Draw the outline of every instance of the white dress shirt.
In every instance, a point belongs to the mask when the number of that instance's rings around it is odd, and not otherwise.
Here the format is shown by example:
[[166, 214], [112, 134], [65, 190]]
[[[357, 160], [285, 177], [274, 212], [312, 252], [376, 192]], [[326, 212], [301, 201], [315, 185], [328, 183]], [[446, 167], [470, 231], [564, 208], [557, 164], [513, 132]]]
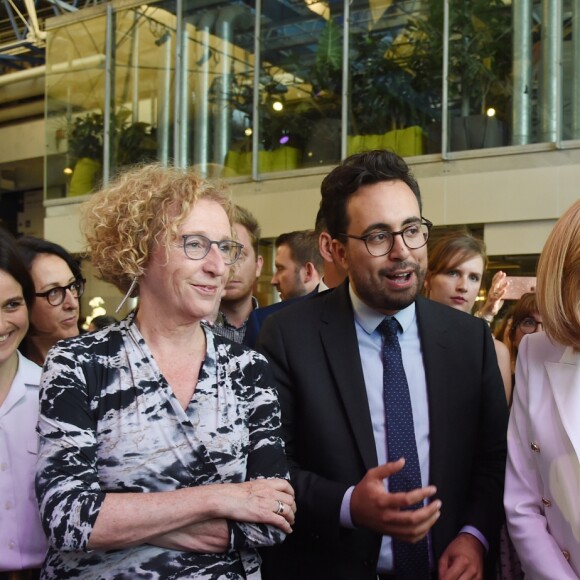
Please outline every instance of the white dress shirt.
[[7, 396], [0, 406], [0, 571], [9, 571], [40, 567], [44, 559], [47, 548], [47, 541], [41, 526], [34, 488], [38, 442], [36, 427], [39, 411], [39, 388], [41, 368], [18, 353], [18, 369]]

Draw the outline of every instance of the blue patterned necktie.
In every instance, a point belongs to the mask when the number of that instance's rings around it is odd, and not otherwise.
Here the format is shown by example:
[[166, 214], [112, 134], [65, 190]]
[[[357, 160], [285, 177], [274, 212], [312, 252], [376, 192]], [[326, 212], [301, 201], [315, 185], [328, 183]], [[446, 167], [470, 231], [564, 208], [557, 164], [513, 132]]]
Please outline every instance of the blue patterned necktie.
[[[407, 380], [403, 365], [398, 335], [399, 323], [395, 318], [385, 318], [378, 328], [383, 336], [383, 390], [386, 424], [388, 460], [395, 461], [402, 457], [406, 460], [404, 468], [399, 472], [389, 477], [389, 491], [393, 493], [398, 492], [405, 492], [422, 487], [421, 476], [414, 429], [412, 408]], [[395, 574], [397, 580], [421, 580], [430, 578], [427, 537], [415, 544], [404, 542], [393, 538], [393, 547]], [[418, 503], [406, 509], [418, 509], [424, 504]]]

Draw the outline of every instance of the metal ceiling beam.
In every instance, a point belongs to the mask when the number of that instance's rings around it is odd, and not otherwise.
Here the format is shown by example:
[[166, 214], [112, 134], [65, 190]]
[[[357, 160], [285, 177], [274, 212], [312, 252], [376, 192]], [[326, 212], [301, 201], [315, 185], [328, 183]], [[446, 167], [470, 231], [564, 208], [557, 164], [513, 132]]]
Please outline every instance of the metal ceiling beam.
[[0, 0], [0, 7], [4, 6], [7, 18], [0, 22], [0, 74], [2, 74], [1, 67], [8, 68], [25, 69], [30, 67], [45, 64], [44, 53], [46, 37], [43, 21], [46, 17], [75, 12], [81, 8], [107, 2], [107, 0], [20, 0]]

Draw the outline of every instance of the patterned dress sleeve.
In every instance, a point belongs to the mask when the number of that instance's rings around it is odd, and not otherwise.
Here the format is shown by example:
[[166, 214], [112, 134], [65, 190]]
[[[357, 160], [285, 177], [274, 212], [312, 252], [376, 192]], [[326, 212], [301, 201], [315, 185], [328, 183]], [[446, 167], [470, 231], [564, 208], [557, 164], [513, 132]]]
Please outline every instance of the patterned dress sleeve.
[[[265, 358], [257, 353], [253, 353], [252, 362], [245, 368], [244, 379], [247, 388], [246, 393], [248, 398], [249, 410], [248, 416], [250, 436], [250, 445], [247, 463], [246, 481], [264, 478], [280, 478], [289, 480], [289, 473], [281, 433], [281, 414], [276, 392], [273, 386], [273, 377]], [[280, 543], [285, 539], [286, 534], [274, 526], [262, 524], [235, 522], [229, 523], [230, 545], [233, 549], [256, 548], [270, 546]]]
[[41, 381], [39, 429], [40, 447], [37, 465], [36, 490], [43, 526], [52, 546], [60, 551], [73, 551], [86, 550], [89, 539], [105, 495], [99, 485], [96, 469], [96, 420], [92, 411], [88, 394], [85, 374], [81, 362], [82, 356], [66, 345], [53, 348], [48, 354]]

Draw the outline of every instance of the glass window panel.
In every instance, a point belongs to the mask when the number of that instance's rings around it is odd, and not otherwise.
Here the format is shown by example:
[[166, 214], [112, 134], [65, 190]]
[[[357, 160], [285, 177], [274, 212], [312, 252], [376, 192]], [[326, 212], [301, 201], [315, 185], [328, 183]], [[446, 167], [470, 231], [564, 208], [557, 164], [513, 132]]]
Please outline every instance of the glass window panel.
[[[115, 10], [112, 61], [110, 172], [137, 162], [151, 160], [195, 166], [204, 176], [250, 176], [254, 133], [259, 128], [257, 165], [259, 174], [338, 163], [341, 153], [342, 52], [344, 29], [343, 2], [264, 0], [262, 4], [259, 63], [255, 57], [255, 6], [247, 4], [184, 2], [182, 33], [178, 32], [175, 0]], [[539, 0], [532, 0], [529, 23], [513, 22], [512, 12], [522, 5], [503, 0], [449, 0], [448, 150], [452, 152], [514, 144], [518, 145], [580, 138], [580, 67], [576, 65], [580, 45], [574, 33], [577, 3], [564, 0], [557, 14]], [[405, 156], [441, 152], [443, 92], [443, 2], [404, 0], [351, 0], [350, 13], [347, 153], [385, 146]], [[88, 21], [82, 15], [63, 18], [63, 26], [49, 31], [47, 47], [47, 130], [46, 193], [48, 199], [88, 193], [103, 176], [106, 17], [101, 12]], [[254, 76], [258, 74], [258, 119], [253, 118]], [[518, 35], [530, 40], [526, 46], [513, 44]], [[556, 50], [561, 52], [561, 72], [557, 64]], [[553, 82], [560, 71], [562, 85]]]
[[46, 86], [47, 114], [46, 131], [47, 153], [45, 168], [46, 197], [51, 199], [88, 193], [100, 179], [102, 170], [104, 90], [105, 84], [105, 16], [86, 21], [76, 22], [48, 32], [46, 56]]
[[340, 159], [342, 73], [343, 15], [342, 2], [299, 2], [285, 3], [274, 0], [265, 0], [262, 13], [260, 85], [260, 130], [258, 167], [260, 172], [279, 171], [337, 163]]
[[[502, 146], [510, 143], [512, 69], [512, 28], [511, 5], [502, 0], [451, 0], [449, 22], [449, 73], [448, 78], [449, 112], [449, 151], [457, 151]], [[437, 10], [440, 3], [429, 3]]]
[[168, 2], [161, 7], [153, 5], [143, 5], [136, 9], [116, 11], [115, 15], [114, 78], [113, 98], [114, 108], [111, 125], [111, 172], [139, 163], [157, 160], [167, 164], [174, 154], [172, 125], [174, 104], [176, 22], [174, 2]]
[[435, 24], [425, 22], [425, 14], [416, 11], [418, 2], [383, 0], [371, 1], [355, 0], [351, 6], [349, 81], [349, 134], [347, 142], [348, 153], [381, 148], [393, 150], [403, 156], [422, 155], [426, 150], [428, 133], [432, 131], [435, 144], [432, 150], [439, 148], [441, 92], [441, 57], [425, 49], [423, 45], [425, 26]]
[[580, 4], [572, 0], [563, 0], [562, 5], [562, 69], [561, 73], [562, 83], [562, 140], [580, 140], [580, 8]]
[[196, 33], [197, 55], [192, 72], [196, 78], [195, 85], [195, 100], [194, 163], [201, 168], [206, 167], [209, 174], [226, 176], [249, 175], [251, 171], [251, 158], [253, 121], [254, 33], [255, 10], [252, 6], [223, 3], [203, 11], [201, 16], [196, 22]]

